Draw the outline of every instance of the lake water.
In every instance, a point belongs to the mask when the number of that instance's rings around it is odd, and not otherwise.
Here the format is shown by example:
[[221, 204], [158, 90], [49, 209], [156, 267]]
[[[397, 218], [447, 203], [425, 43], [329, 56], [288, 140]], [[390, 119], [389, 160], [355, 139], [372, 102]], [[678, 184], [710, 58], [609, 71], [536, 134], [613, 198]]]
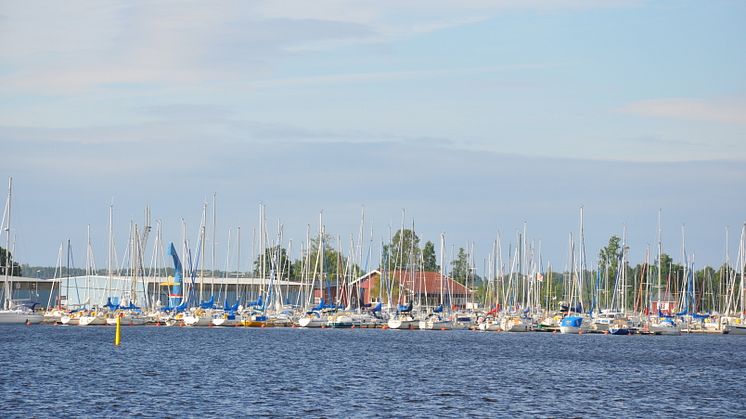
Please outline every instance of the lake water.
[[121, 347], [113, 346], [114, 329], [110, 327], [8, 326], [0, 327], [0, 417], [142, 416], [154, 417], [236, 417], [259, 416], [300, 417], [671, 417], [746, 417], [746, 337], [714, 335], [650, 336], [567, 335], [543, 333], [490, 333], [462, 331], [333, 330], [139, 327], [123, 328]]

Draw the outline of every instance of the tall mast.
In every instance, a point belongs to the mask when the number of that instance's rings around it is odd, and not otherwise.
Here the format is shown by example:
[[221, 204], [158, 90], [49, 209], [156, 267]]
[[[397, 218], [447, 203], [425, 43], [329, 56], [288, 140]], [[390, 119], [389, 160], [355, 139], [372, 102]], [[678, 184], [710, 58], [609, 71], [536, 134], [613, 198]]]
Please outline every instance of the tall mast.
[[661, 211], [659, 208], [658, 215], [658, 228], [657, 235], [658, 243], [657, 274], [658, 278], [657, 291], [657, 306], [659, 312], [660, 310], [661, 299], [662, 279], [662, 252], [661, 217]]
[[109, 208], [108, 242], [107, 263], [107, 279], [106, 296], [104, 297], [109, 297], [111, 293], [111, 289], [113, 273], [112, 266], [113, 239], [113, 201]]
[[6, 310], [10, 309], [11, 297], [10, 270], [12, 266], [10, 250], [10, 237], [12, 190], [12, 177], [9, 177], [8, 196], [7, 196], [5, 224], [4, 228], [6, 235], [5, 264], [4, 293], [4, 303], [3, 308]]
[[586, 261], [584, 236], [584, 209], [581, 205], [580, 212], [580, 239], [579, 260], [578, 293], [579, 301], [582, 307], [583, 301], [583, 286], [585, 271], [585, 265]]
[[444, 301], [444, 295], [443, 291], [444, 285], [444, 264], [445, 242], [445, 237], [444, 233], [441, 233], [440, 238], [440, 304], [442, 309]]
[[216, 236], [217, 232], [216, 225], [216, 193], [213, 193], [212, 210], [212, 238], [211, 261], [211, 295], [214, 295], [215, 277], [215, 271], [216, 249]]

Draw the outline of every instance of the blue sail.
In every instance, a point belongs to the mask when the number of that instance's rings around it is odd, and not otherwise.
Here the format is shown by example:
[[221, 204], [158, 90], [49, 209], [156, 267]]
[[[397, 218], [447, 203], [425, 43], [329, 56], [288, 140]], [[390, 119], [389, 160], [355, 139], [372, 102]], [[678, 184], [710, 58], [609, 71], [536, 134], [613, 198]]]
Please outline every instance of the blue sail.
[[659, 308], [658, 313], [658, 317], [661, 318], [667, 318], [669, 319], [674, 317], [672, 316], [664, 315]]
[[129, 305], [125, 306], [121, 306], [118, 308], [125, 310], [139, 311], [140, 309], [140, 307], [135, 306], [130, 300]]
[[183, 273], [182, 265], [173, 243], [170, 243], [168, 254], [172, 257], [174, 266], [174, 271], [173, 286], [169, 295], [169, 307], [178, 307], [182, 303], [183, 297], [182, 291]]
[[370, 310], [370, 311], [375, 313], [376, 312], [381, 312], [382, 308], [382, 304], [380, 301], [375, 307]]
[[444, 306], [440, 305], [439, 306], [433, 309], [433, 313], [442, 313], [443, 311], [443, 307]]
[[111, 300], [111, 297], [107, 297], [107, 302], [105, 305], [105, 307], [109, 309], [110, 311], [114, 311], [120, 308], [119, 304], [113, 304]]
[[406, 305], [399, 305], [398, 308], [398, 312], [402, 313], [406, 312], [410, 312], [412, 310], [413, 306], [412, 302], [411, 301]]
[[227, 299], [224, 303], [224, 311], [229, 312], [233, 312], [237, 311], [240, 304], [240, 300], [241, 299], [237, 300], [235, 304], [232, 305], [232, 306], [228, 304]]
[[215, 295], [211, 296], [210, 300], [206, 301], [200, 303], [200, 308], [205, 309], [211, 309], [215, 307], [215, 300], [214, 296]]

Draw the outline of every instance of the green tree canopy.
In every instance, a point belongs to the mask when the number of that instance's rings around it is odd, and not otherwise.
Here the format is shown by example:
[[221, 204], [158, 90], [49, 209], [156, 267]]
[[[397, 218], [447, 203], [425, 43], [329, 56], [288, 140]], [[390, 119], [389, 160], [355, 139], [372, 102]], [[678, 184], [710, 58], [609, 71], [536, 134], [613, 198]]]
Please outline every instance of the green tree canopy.
[[[329, 281], [344, 280], [343, 275], [353, 276], [358, 275], [361, 270], [359, 266], [355, 264], [348, 266], [348, 258], [332, 246], [333, 240], [332, 236], [328, 234], [324, 234], [323, 239], [323, 270], [325, 280]], [[309, 258], [308, 263], [309, 275], [313, 275], [315, 270], [318, 275], [321, 269], [321, 260], [319, 257], [321, 242], [320, 237], [311, 238], [311, 247], [306, 254]], [[295, 266], [303, 266], [302, 261], [296, 261]], [[296, 274], [300, 275], [300, 270]]]
[[277, 245], [265, 248], [265, 253], [263, 258], [259, 254], [254, 262], [254, 269], [253, 274], [256, 276], [260, 276], [262, 272], [262, 263], [264, 266], [264, 271], [265, 276], [268, 276], [273, 268], [278, 278], [285, 279], [294, 277], [293, 265], [288, 257], [286, 248]]
[[622, 251], [620, 243], [621, 239], [617, 235], [612, 235], [609, 240], [608, 244], [600, 250], [599, 257], [599, 269], [602, 270], [606, 269], [607, 278], [614, 278], [618, 268], [619, 260], [622, 254]]
[[4, 276], [8, 272], [10, 276], [21, 276], [21, 269], [20, 264], [13, 260], [13, 256], [11, 252], [8, 251], [4, 248], [0, 247], [0, 275]]
[[416, 233], [410, 229], [400, 229], [395, 234], [392, 239], [390, 244], [384, 246], [383, 253], [384, 266], [393, 270], [399, 270], [404, 269], [415, 270], [419, 264], [421, 252], [419, 245], [420, 240]]
[[431, 241], [427, 241], [424, 246], [422, 251], [423, 263], [423, 270], [431, 272], [437, 272], [441, 269], [437, 263], [434, 245]]
[[465, 284], [468, 277], [470, 268], [469, 263], [469, 259], [468, 255], [462, 246], [458, 251], [456, 258], [451, 262], [451, 268], [450, 277], [461, 284]]

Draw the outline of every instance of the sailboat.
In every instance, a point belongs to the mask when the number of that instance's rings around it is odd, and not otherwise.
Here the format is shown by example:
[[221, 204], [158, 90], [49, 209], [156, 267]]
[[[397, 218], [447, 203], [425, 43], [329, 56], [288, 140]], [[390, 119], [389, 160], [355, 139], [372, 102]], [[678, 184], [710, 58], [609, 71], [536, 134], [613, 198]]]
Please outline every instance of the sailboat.
[[393, 329], [413, 329], [419, 326], [419, 321], [414, 318], [412, 314], [413, 304], [411, 300], [408, 304], [404, 305], [399, 305], [395, 316], [388, 320], [387, 324], [388, 328]]
[[585, 271], [586, 267], [585, 262], [586, 255], [585, 250], [584, 235], [583, 212], [583, 207], [580, 208], [580, 247], [578, 250], [578, 266], [576, 271], [575, 262], [575, 255], [574, 244], [571, 234], [570, 239], [570, 271], [569, 282], [572, 289], [568, 296], [570, 303], [566, 308], [566, 316], [560, 320], [560, 332], [563, 334], [579, 334], [590, 329], [590, 319], [583, 314], [583, 290]]
[[15, 304], [12, 299], [12, 290], [11, 271], [13, 268], [10, 239], [11, 204], [12, 200], [12, 176], [9, 180], [8, 194], [3, 218], [2, 227], [6, 234], [5, 262], [4, 271], [4, 284], [2, 306], [0, 313], [0, 324], [36, 324], [41, 323], [44, 318], [43, 315], [34, 312], [35, 303], [19, 304]]
[[[97, 310], [93, 309], [82, 314], [79, 318], [79, 326], [98, 325], [106, 325], [106, 313], [102, 310]], [[87, 230], [87, 247], [86, 270], [86, 284], [90, 285], [90, 278], [95, 271], [95, 267], [93, 257], [93, 252], [90, 237], [90, 225]], [[87, 287], [87, 295], [90, 299], [90, 286]]]

